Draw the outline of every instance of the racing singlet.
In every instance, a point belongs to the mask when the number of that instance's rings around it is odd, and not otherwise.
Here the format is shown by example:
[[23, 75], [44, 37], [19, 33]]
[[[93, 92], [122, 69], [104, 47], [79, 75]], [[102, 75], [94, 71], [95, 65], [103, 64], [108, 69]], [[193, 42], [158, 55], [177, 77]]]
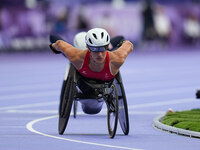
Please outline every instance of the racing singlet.
[[106, 81], [108, 81], [114, 78], [115, 76], [116, 75], [112, 75], [110, 71], [109, 60], [109, 55], [107, 51], [106, 53], [106, 57], [104, 67], [102, 71], [100, 72], [95, 72], [91, 70], [90, 71], [89, 64], [89, 58], [90, 54], [89, 50], [86, 54], [85, 59], [84, 57], [84, 62], [82, 68], [79, 70], [78, 71], [81, 75], [87, 78], [96, 79]]

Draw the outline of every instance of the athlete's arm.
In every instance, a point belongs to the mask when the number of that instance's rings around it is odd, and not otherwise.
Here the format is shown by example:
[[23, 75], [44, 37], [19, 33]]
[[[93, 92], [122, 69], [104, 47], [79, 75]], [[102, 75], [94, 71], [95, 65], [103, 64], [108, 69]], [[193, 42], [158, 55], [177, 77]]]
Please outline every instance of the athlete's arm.
[[110, 60], [111, 70], [113, 74], [116, 74], [119, 70], [119, 69], [121, 66], [125, 61], [128, 55], [132, 52], [134, 47], [132, 43], [129, 41], [124, 41], [122, 45], [116, 50], [112, 52], [110, 52]]
[[84, 60], [84, 55], [85, 55], [87, 50], [81, 50], [74, 47], [70, 44], [62, 40], [57, 40], [56, 42], [52, 44], [52, 47], [56, 49], [58, 51], [63, 53], [76, 68], [76, 69], [80, 69]]

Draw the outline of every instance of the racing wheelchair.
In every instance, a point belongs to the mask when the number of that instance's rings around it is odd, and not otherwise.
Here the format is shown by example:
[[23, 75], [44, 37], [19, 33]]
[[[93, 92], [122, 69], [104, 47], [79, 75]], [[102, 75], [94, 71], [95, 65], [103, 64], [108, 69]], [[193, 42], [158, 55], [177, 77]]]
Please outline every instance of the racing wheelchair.
[[[124, 88], [120, 72], [119, 71], [115, 78], [109, 81], [105, 81], [93, 79], [89, 79], [84, 77], [76, 70], [74, 66], [70, 63], [66, 70], [65, 75], [63, 82], [60, 96], [59, 113], [59, 117], [58, 130], [61, 135], [64, 133], [68, 123], [72, 108], [73, 106], [73, 115], [76, 119], [77, 111], [77, 105], [80, 101], [82, 108], [83, 112], [87, 114], [96, 114], [100, 112], [104, 103], [106, 103], [107, 109], [107, 123], [108, 131], [110, 138], [114, 138], [116, 133], [118, 123], [118, 119], [122, 130], [125, 135], [128, 135], [129, 131], [129, 122], [128, 109], [125, 91]], [[49, 47], [53, 50], [51, 46]]]

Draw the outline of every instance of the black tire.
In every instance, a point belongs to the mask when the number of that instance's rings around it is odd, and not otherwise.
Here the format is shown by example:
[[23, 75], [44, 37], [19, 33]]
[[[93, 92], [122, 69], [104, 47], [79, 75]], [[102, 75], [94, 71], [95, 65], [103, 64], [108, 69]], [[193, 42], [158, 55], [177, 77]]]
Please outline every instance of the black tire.
[[199, 99], [200, 99], [200, 90], [197, 90], [196, 94], [196, 98]]
[[121, 82], [120, 86], [122, 97], [119, 97], [119, 108], [118, 113], [119, 111], [119, 117], [118, 115], [120, 124], [122, 130], [125, 135], [128, 135], [129, 133], [129, 122], [128, 109], [126, 97], [124, 88], [122, 83]]
[[110, 138], [114, 138], [114, 137], [116, 133], [118, 121], [118, 98], [117, 89], [114, 83], [113, 85], [112, 83], [111, 88], [112, 92], [111, 93], [107, 100], [107, 119], [108, 131]]
[[[62, 91], [61, 96], [59, 108], [59, 123], [58, 128], [59, 134], [63, 134], [66, 128], [70, 115], [73, 102], [75, 90], [75, 87], [76, 85], [73, 80], [73, 76], [71, 75], [70, 75], [66, 78], [68, 79], [64, 82], [63, 83]], [[70, 67], [71, 74], [73, 74], [73, 70], [72, 69], [74, 68]]]

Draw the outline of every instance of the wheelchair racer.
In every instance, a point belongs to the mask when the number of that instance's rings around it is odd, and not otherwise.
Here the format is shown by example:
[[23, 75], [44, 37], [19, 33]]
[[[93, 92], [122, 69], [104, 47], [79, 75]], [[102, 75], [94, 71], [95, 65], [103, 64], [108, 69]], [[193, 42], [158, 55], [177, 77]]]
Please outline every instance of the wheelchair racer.
[[108, 81], [113, 79], [117, 73], [118, 73], [119, 69], [125, 61], [127, 57], [133, 50], [133, 44], [129, 41], [127, 40], [123, 41], [122, 45], [117, 49], [114, 51], [109, 51], [110, 37], [106, 30], [101, 28], [93, 28], [86, 33], [85, 40], [87, 47], [86, 49], [82, 50], [73, 46], [66, 42], [62, 40], [58, 40], [54, 43], [51, 44], [52, 48], [59, 53], [60, 52], [64, 54], [74, 66], [81, 75], [87, 78], [95, 79], [104, 81]]
[[[99, 28], [95, 28], [85, 32], [81, 32], [76, 35], [74, 39], [74, 47], [68, 43], [64, 41], [59, 37], [53, 40], [56, 42], [50, 45], [50, 46], [55, 53], [63, 53], [69, 60], [74, 66], [81, 75], [87, 79], [96, 79], [99, 81], [109, 81], [113, 79], [118, 72], [120, 67], [124, 62], [129, 53], [133, 50], [133, 44], [129, 41], [123, 41], [120, 47], [116, 49], [122, 39], [122, 36], [118, 36], [110, 40], [110, 37], [106, 30]], [[85, 83], [82, 78], [77, 81], [78, 87], [81, 91], [87, 98], [87, 99], [79, 101], [81, 102], [82, 109], [85, 113], [90, 114], [95, 114], [100, 112], [102, 108], [103, 104], [103, 100], [96, 100], [96, 96], [100, 93]], [[112, 49], [115, 51], [109, 51]]]

